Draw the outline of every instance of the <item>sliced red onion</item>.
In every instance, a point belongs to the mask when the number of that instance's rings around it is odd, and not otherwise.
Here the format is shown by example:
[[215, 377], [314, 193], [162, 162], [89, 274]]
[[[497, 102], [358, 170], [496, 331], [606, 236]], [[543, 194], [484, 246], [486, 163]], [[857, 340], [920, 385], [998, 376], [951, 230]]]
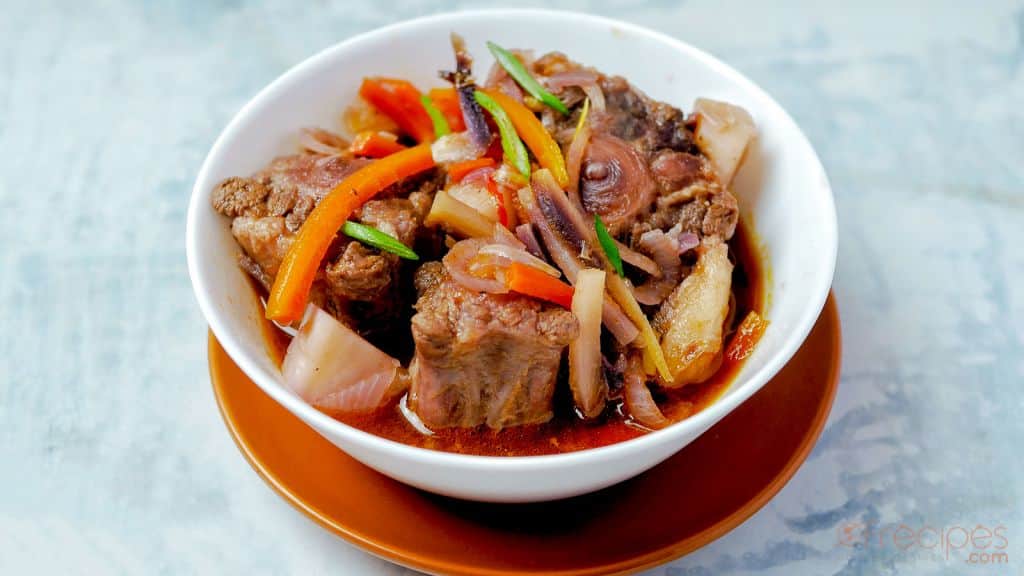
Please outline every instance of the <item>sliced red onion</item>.
[[672, 423], [664, 415], [658, 407], [647, 385], [639, 356], [633, 353], [628, 361], [627, 368], [624, 374], [624, 399], [626, 408], [633, 420], [642, 425], [654, 429], [660, 429]]
[[607, 294], [605, 294], [602, 311], [602, 323], [615, 338], [618, 343], [625, 346], [633, 342], [639, 336], [639, 330], [624, 312], [618, 304]]
[[[563, 227], [569, 226], [567, 219], [557, 215], [563, 210], [580, 214], [573, 208], [557, 207], [559, 194], [565, 205], [569, 204], [568, 200], [555, 184], [555, 189], [551, 190], [556, 200], [547, 202], [552, 205], [549, 209], [562, 224], [558, 225], [548, 220], [540, 206], [534, 188], [528, 186], [519, 190], [520, 203], [526, 211], [533, 225], [540, 234], [551, 260], [559, 267], [569, 281], [574, 284], [579, 270], [587, 266], [598, 267], [593, 264], [586, 264], [580, 260], [578, 253], [579, 249], [567, 240], [562, 232]], [[602, 322], [620, 344], [627, 345], [637, 338], [639, 330], [620, 307], [606, 294], [602, 310]], [[546, 182], [542, 180], [537, 188], [549, 189]], [[581, 231], [576, 237], [587, 232]]]
[[492, 239], [494, 243], [501, 244], [520, 250], [528, 250], [528, 246], [519, 238], [506, 228], [499, 224], [495, 224]]
[[585, 151], [590, 139], [591, 131], [589, 120], [585, 120], [583, 124], [575, 135], [567, 151], [566, 160], [566, 167], [568, 175], [568, 193], [578, 207], [582, 207], [582, 200], [579, 193], [580, 173], [583, 159]]
[[662, 272], [655, 261], [645, 255], [638, 252], [615, 239], [614, 241], [619, 250], [620, 256], [623, 261], [633, 266], [654, 277], [659, 278], [662, 276]]
[[470, 270], [472, 261], [482, 247], [487, 243], [483, 240], [474, 238], [460, 241], [455, 244], [443, 258], [445, 268], [455, 281], [471, 291], [493, 293], [507, 293], [508, 289], [503, 281], [494, 277], [483, 277], [473, 274]]
[[660, 304], [679, 284], [682, 278], [682, 267], [676, 242], [658, 228], [642, 234], [637, 245], [651, 255], [662, 272], [662, 276], [658, 278], [652, 278], [643, 284], [636, 287], [633, 292], [636, 299], [640, 304], [651, 305]]
[[505, 268], [513, 262], [517, 262], [537, 269], [547, 274], [557, 278], [561, 277], [561, 272], [557, 269], [535, 256], [521, 249], [517, 249], [503, 244], [489, 244], [479, 248], [479, 255], [486, 256], [494, 256], [498, 264]]
[[604, 95], [598, 83], [598, 77], [595, 72], [583, 69], [576, 69], [552, 75], [544, 79], [545, 85], [556, 92], [568, 86], [579, 86], [591, 101], [591, 105], [597, 112], [604, 112], [606, 107]]
[[539, 258], [544, 258], [544, 254], [539, 242], [534, 232], [533, 224], [525, 223], [516, 227], [516, 236], [529, 252]]

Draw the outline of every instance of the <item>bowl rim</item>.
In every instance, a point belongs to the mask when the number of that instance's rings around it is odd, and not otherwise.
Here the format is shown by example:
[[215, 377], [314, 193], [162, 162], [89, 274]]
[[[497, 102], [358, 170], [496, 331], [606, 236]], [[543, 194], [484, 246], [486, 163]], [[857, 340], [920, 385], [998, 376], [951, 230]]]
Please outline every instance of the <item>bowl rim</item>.
[[[731, 66], [689, 43], [643, 26], [607, 17], [562, 10], [517, 8], [471, 10], [446, 12], [400, 21], [354, 35], [324, 49], [286, 70], [244, 104], [220, 133], [205, 158], [193, 186], [186, 219], [186, 254], [189, 274], [196, 299], [208, 325], [230, 356], [261, 389], [309, 425], [320, 431], [329, 429], [346, 440], [372, 451], [389, 452], [400, 458], [420, 464], [451, 466], [482, 471], [540, 471], [572, 465], [585, 465], [615, 458], [684, 436], [687, 430], [705, 431], [763, 387], [793, 356], [808, 335], [825, 304], [833, 279], [838, 248], [837, 221], [834, 199], [827, 175], [812, 145], [791, 116], [763, 89]], [[815, 287], [815, 298], [808, 303], [775, 354], [758, 370], [746, 376], [736, 387], [734, 382], [718, 399], [697, 414], [657, 431], [605, 446], [558, 454], [527, 456], [490, 456], [453, 453], [412, 446], [375, 435], [332, 418], [303, 401], [266, 374], [242, 350], [242, 346], [221, 318], [221, 314], [207, 293], [207, 279], [198, 264], [199, 245], [197, 229], [200, 210], [207, 206], [214, 160], [222, 156], [232, 136], [260, 103], [287, 89], [294, 79], [352, 47], [380, 37], [404, 33], [422, 26], [444, 21], [453, 23], [481, 18], [511, 17], [574, 20], [621, 30], [664, 44], [712, 68], [758, 100], [791, 127], [796, 137], [794, 144], [804, 146], [814, 163], [807, 171], [820, 173], [820, 191], [825, 210], [821, 217], [821, 239], [828, 253], [827, 268], [813, 277], [821, 284]]]

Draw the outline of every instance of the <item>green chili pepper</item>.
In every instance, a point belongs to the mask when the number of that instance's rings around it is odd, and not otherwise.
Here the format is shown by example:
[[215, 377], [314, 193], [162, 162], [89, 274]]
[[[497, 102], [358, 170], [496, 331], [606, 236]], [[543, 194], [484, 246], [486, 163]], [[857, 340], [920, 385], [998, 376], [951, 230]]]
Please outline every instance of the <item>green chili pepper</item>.
[[563, 114], [568, 114], [569, 110], [561, 100], [549, 92], [535, 79], [514, 54], [492, 42], [487, 42], [487, 46], [494, 57], [514, 80], [533, 97]]
[[529, 181], [530, 175], [530, 162], [525, 146], [519, 137], [511, 121], [505, 111], [497, 102], [485, 93], [478, 90], [474, 94], [475, 101], [491, 114], [499, 130], [503, 152], [506, 160]]
[[342, 227], [342, 232], [346, 235], [366, 244], [374, 247], [397, 255], [402, 258], [410, 260], [419, 260], [418, 255], [411, 249], [392, 236], [381, 231], [375, 228], [351, 221], [346, 221]]
[[421, 102], [433, 124], [435, 138], [439, 138], [450, 133], [451, 131], [447, 120], [434, 104], [428, 95], [424, 94], [419, 97]]
[[615, 271], [620, 277], [624, 277], [624, 272], [622, 260], [617, 246], [598, 214], [595, 214], [594, 219], [598, 240], [609, 259]]

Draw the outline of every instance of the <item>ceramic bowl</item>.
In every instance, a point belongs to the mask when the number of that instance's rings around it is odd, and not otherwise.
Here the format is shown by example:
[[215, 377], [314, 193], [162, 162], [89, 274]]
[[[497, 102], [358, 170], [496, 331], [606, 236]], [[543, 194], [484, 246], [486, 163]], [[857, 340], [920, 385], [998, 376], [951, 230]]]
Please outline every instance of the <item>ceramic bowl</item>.
[[[813, 149], [793, 120], [770, 96], [733, 68], [682, 41], [632, 24], [575, 13], [533, 10], [502, 10], [443, 14], [388, 26], [348, 39], [293, 67], [259, 93], [240, 110], [216, 140], [196, 179], [188, 212], [186, 237], [189, 270], [197, 300], [214, 334], [235, 362], [269, 395], [350, 456], [388, 476], [428, 491], [461, 498], [501, 502], [518, 502], [557, 499], [596, 490], [630, 478], [665, 460], [704, 432], [757, 391], [791, 358], [811, 329], [826, 300], [832, 280], [837, 248], [836, 216], [828, 179]], [[657, 432], [610, 446], [559, 455], [524, 457], [492, 457], [461, 455], [417, 448], [393, 442], [346, 425], [312, 408], [283, 385], [280, 372], [268, 353], [260, 328], [261, 305], [235, 258], [238, 251], [226, 221], [211, 208], [210, 192], [224, 177], [254, 173], [276, 155], [295, 152], [297, 129], [313, 125], [339, 130], [342, 109], [355, 98], [363, 76], [379, 75], [408, 78], [422, 88], [441, 85], [435, 71], [453, 65], [448, 36], [452, 30], [462, 34], [476, 59], [475, 74], [483, 77], [492, 62], [484, 41], [492, 40], [504, 46], [533, 49], [537, 54], [555, 50], [610, 74], [620, 74], [652, 97], [688, 110], [698, 96], [734, 102], [750, 111], [760, 131], [733, 185], [745, 219], [752, 227], [766, 259], [768, 301], [764, 313], [772, 324], [727, 391], [704, 411]]]

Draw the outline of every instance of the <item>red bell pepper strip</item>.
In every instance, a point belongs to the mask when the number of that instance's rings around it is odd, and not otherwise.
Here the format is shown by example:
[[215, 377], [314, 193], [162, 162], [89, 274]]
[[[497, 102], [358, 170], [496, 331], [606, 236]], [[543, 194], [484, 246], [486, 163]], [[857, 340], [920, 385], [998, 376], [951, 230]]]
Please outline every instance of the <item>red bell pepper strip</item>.
[[359, 93], [365, 100], [396, 122], [403, 131], [418, 142], [432, 142], [435, 137], [432, 121], [422, 104], [420, 91], [408, 81], [388, 78], [364, 78]]

